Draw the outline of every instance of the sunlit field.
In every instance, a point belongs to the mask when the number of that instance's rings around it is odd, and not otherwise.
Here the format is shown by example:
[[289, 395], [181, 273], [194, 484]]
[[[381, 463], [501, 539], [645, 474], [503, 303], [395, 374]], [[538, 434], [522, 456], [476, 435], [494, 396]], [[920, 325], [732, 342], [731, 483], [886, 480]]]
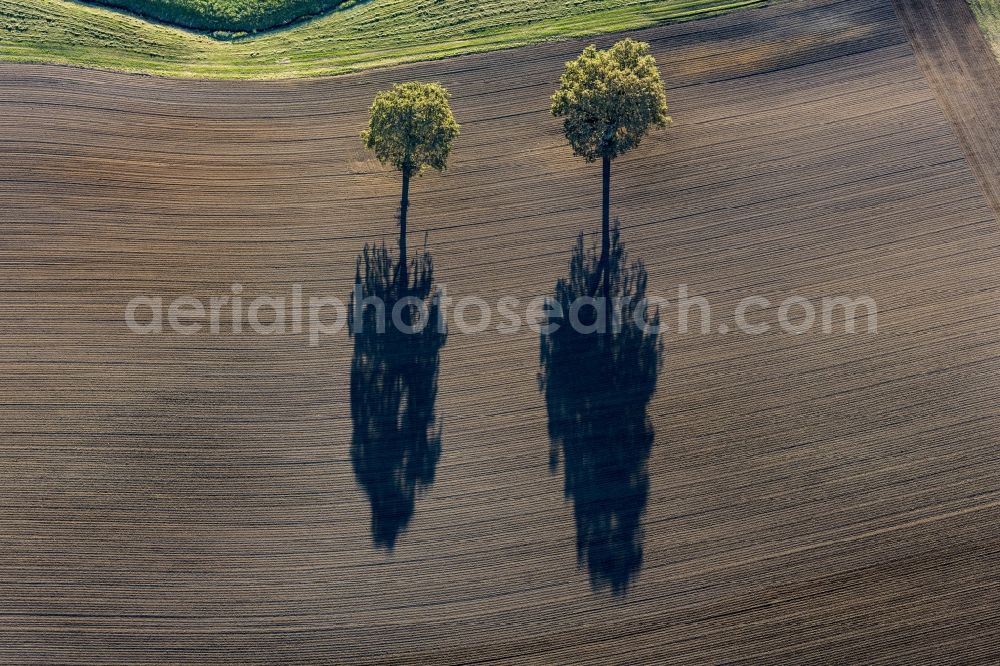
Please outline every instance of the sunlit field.
[[760, 0], [590, 0], [586, 2], [539, 2], [535, 0], [443, 0], [431, 3], [414, 0], [381, 0], [369, 2], [349, 2], [318, 18], [236, 41], [147, 21], [130, 13], [61, 0], [0, 0], [0, 61], [47, 62], [180, 77], [221, 78], [276, 78], [344, 73], [374, 67], [508, 48], [561, 38], [599, 34], [709, 16], [729, 10], [763, 4]]

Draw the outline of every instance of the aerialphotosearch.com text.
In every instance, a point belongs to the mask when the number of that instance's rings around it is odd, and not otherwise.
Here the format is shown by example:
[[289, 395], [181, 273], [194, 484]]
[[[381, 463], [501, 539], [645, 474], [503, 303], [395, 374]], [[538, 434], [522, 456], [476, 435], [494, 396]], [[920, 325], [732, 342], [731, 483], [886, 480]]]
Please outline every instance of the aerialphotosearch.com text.
[[[308, 335], [309, 346], [319, 346], [324, 338], [341, 333], [351, 325], [355, 334], [365, 324], [381, 334], [391, 327], [405, 334], [416, 334], [431, 326], [442, 332], [455, 330], [468, 335], [493, 330], [501, 334], [516, 334], [526, 327], [538, 334], [548, 334], [562, 326], [570, 326], [579, 333], [614, 332], [632, 324], [647, 332], [764, 334], [775, 330], [796, 336], [818, 328], [823, 333], [877, 333], [877, 306], [872, 298], [865, 296], [829, 296], [811, 299], [793, 295], [778, 301], [756, 294], [740, 299], [724, 319], [716, 320], [711, 302], [703, 296], [691, 295], [688, 285], [678, 285], [675, 299], [649, 296], [635, 303], [630, 297], [612, 297], [609, 308], [604, 298], [585, 296], [575, 299], [568, 308], [551, 297], [539, 296], [526, 300], [507, 295], [492, 302], [476, 296], [451, 297], [442, 285], [426, 300], [407, 295], [388, 304], [378, 297], [363, 294], [357, 286], [347, 302], [337, 297], [305, 294], [301, 285], [293, 285], [288, 294], [245, 297], [243, 284], [235, 283], [228, 293], [201, 298], [181, 295], [168, 301], [161, 296], [138, 295], [129, 300], [124, 309], [125, 323], [133, 333], [144, 335], [171, 332], [179, 335], [210, 334]], [[361, 316], [367, 307], [373, 309], [374, 317]]]

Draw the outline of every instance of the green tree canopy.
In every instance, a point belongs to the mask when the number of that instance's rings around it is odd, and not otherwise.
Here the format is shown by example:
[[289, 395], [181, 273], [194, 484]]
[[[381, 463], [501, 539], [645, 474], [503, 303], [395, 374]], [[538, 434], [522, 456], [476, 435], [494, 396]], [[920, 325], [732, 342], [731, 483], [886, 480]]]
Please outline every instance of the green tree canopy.
[[663, 81], [648, 44], [625, 38], [604, 51], [589, 45], [577, 59], [567, 63], [558, 89], [553, 96], [551, 109], [554, 116], [564, 118], [564, 132], [575, 154], [584, 157], [589, 163], [604, 158], [612, 159], [637, 146], [653, 126], [664, 127], [670, 121]]
[[381, 163], [389, 164], [407, 176], [418, 174], [428, 167], [441, 171], [445, 169], [453, 141], [458, 134], [459, 126], [455, 120], [448, 101], [450, 93], [438, 83], [409, 82], [395, 85], [392, 89], [377, 94], [371, 106], [369, 127], [362, 133], [363, 144], [374, 153]]

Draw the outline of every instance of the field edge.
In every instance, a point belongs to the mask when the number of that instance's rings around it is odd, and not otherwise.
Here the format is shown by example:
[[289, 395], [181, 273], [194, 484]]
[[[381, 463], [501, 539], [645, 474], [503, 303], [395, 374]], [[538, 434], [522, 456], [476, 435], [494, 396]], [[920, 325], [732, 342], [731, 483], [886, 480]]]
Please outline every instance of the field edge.
[[[336, 34], [350, 31], [351, 25], [338, 25], [339, 20], [360, 5], [347, 2], [326, 14], [236, 40], [218, 40], [203, 32], [146, 19], [127, 10], [71, 0], [26, 0], [14, 9], [12, 0], [0, 0], [0, 31], [0, 63], [42, 64], [181, 79], [237, 80], [275, 80], [345, 75], [364, 71], [590, 37], [711, 18], [739, 10], [761, 8], [782, 0], [687, 0], [665, 7], [655, 1], [631, 6], [621, 10], [602, 10], [588, 14], [559, 17], [544, 25], [528, 24], [518, 31], [475, 33], [482, 32], [481, 26], [465, 26], [465, 32], [452, 32], [449, 39], [420, 44], [401, 43], [393, 33], [374, 35], [387, 43], [384, 48], [352, 49], [351, 45], [335, 51], [344, 40]], [[124, 48], [113, 40], [133, 35], [141, 48]], [[67, 11], [50, 16], [41, 9], [57, 7]], [[98, 36], [84, 35], [83, 24]], [[302, 47], [308, 43], [311, 53]]]

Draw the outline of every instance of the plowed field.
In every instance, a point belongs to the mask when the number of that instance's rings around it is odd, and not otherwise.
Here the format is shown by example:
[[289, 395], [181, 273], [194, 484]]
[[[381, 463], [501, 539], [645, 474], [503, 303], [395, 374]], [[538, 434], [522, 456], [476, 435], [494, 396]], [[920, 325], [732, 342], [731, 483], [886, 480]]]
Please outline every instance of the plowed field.
[[[615, 162], [612, 209], [631, 257], [645, 261], [651, 293], [673, 298], [680, 283], [712, 304], [711, 334], [667, 332], [656, 391], [645, 410], [653, 444], [633, 467], [649, 479], [641, 498], [641, 561], [627, 590], [592, 589], [587, 562], [577, 559], [579, 521], [604, 516], [564, 492], [564, 464], [550, 470], [546, 394], [539, 389], [539, 339], [533, 332], [451, 334], [441, 350], [436, 410], [441, 456], [393, 550], [373, 547], [369, 503], [352, 470], [351, 340], [344, 332], [309, 347], [306, 334], [131, 334], [123, 320], [124, 304], [134, 295], [211, 297], [242, 283], [244, 299], [291, 292], [347, 298], [363, 243], [393, 237], [399, 180], [365, 153], [358, 138], [372, 94], [401, 79], [439, 80], [451, 89], [461, 130], [447, 174], [422, 176], [411, 187], [411, 247], [428, 246], [437, 280], [454, 297], [544, 296], [567, 271], [575, 236], [600, 227], [600, 168], [573, 158], [547, 105], [562, 66], [584, 43], [565, 42], [338, 78], [251, 83], [170, 80], [47, 66], [0, 66], [0, 661], [7, 663], [789, 663], [985, 663], [1000, 660], [997, 632], [1000, 496], [1000, 229], [889, 0], [793, 0], [708, 20], [634, 33], [651, 42], [667, 82], [673, 126]], [[752, 320], [772, 321], [785, 297], [870, 296], [878, 303], [878, 333], [718, 333], [741, 298], [767, 296], [776, 307], [752, 310]]]

